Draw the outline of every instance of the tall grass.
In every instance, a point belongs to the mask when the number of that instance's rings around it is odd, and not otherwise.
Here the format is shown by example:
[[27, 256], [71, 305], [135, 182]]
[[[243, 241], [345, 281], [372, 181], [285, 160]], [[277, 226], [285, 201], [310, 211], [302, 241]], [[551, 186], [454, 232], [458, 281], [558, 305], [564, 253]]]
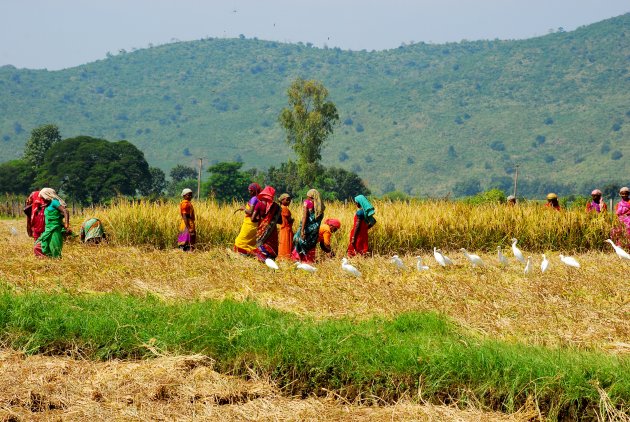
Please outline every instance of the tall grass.
[[[521, 245], [528, 250], [540, 252], [555, 250], [579, 252], [604, 248], [603, 242], [609, 235], [614, 219], [609, 215], [586, 214], [581, 210], [552, 211], [537, 204], [522, 204], [513, 208], [500, 205], [472, 205], [459, 202], [435, 201], [393, 202], [376, 201], [378, 223], [370, 232], [370, 242], [372, 251], [377, 254], [406, 253], [417, 251], [428, 251], [435, 247], [450, 250], [464, 248], [476, 251], [492, 251], [499, 245], [508, 246], [512, 237], [518, 238]], [[179, 222], [178, 207], [175, 203], [120, 202], [110, 207], [97, 211], [95, 215], [103, 220], [113, 242], [119, 245], [145, 245], [160, 248], [170, 248], [174, 246]], [[231, 246], [239, 231], [243, 216], [241, 212], [233, 213], [239, 204], [221, 205], [211, 201], [194, 202], [197, 219], [198, 242], [201, 248], [213, 246]], [[326, 218], [334, 217], [342, 221], [342, 230], [337, 235], [336, 252], [344, 254], [356, 207], [339, 203], [329, 203], [326, 209]], [[300, 215], [299, 204], [293, 204], [292, 209], [295, 218]]]
[[35, 292], [15, 294], [5, 288], [0, 294], [0, 339], [3, 344], [32, 353], [61, 353], [74, 352], [92, 358], [133, 358], [151, 356], [157, 350], [173, 353], [203, 353], [215, 358], [221, 370], [240, 374], [252, 370], [270, 376], [291, 394], [317, 394], [329, 389], [344, 397], [369, 402], [375, 400], [393, 402], [404, 396], [413, 396], [433, 402], [458, 400], [508, 412], [515, 411], [532, 398], [542, 411], [552, 418], [593, 417], [601, 398], [598, 387], [606, 393], [608, 403], [622, 410], [630, 401], [630, 361], [620, 357], [561, 349], [554, 350], [488, 340], [465, 332], [447, 320], [433, 313], [406, 313], [391, 319], [376, 318], [361, 322], [353, 322], [348, 319], [316, 321], [261, 307], [251, 302], [214, 301], [165, 303], [152, 297], [141, 298], [111, 294], [86, 296]]

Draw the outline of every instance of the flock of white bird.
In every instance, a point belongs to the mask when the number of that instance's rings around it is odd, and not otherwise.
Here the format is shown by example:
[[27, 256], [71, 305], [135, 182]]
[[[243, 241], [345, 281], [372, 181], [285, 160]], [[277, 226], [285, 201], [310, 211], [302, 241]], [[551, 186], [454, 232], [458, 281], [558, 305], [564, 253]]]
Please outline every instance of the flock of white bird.
[[[523, 270], [524, 274], [528, 274], [532, 273], [534, 267], [531, 256], [526, 257], [517, 246], [518, 240], [512, 237], [512, 253], [515, 259], [525, 265]], [[473, 267], [486, 267], [485, 263], [479, 255], [469, 253], [465, 248], [461, 248], [460, 250]], [[441, 267], [447, 267], [455, 263], [439, 249], [434, 247], [433, 254], [436, 261]], [[341, 268], [344, 272], [357, 277], [361, 277], [361, 272], [355, 267], [349, 263], [347, 258], [342, 258]], [[565, 266], [576, 268], [580, 268], [580, 263], [573, 257], [559, 254], [560, 260]], [[630, 260], [630, 254], [615, 244], [610, 238], [605, 241], [610, 243], [614, 249], [615, 253], [622, 259]], [[402, 259], [397, 255], [393, 255], [389, 262], [401, 270], [408, 269]], [[297, 269], [312, 273], [316, 272], [317, 268], [309, 264], [298, 262], [294, 264]], [[505, 266], [509, 265], [509, 260], [503, 253], [501, 247], [497, 246], [497, 255], [498, 261], [501, 266]], [[424, 265], [421, 256], [416, 256], [416, 270], [423, 271], [429, 270], [429, 266]], [[540, 268], [541, 272], [544, 273], [549, 269], [550, 261], [543, 253]], [[279, 269], [278, 265], [272, 259], [267, 259], [265, 262], [268, 267], [275, 269]]]

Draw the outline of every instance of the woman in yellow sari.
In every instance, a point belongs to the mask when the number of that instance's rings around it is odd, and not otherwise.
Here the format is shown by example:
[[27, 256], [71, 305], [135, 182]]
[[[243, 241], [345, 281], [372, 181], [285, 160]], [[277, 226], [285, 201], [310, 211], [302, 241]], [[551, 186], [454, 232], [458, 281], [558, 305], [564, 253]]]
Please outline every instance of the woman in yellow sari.
[[237, 252], [246, 255], [254, 254], [257, 249], [256, 241], [258, 225], [258, 222], [252, 221], [251, 216], [258, 200], [257, 196], [261, 191], [260, 185], [256, 183], [251, 183], [248, 188], [250, 199], [245, 206], [237, 209], [236, 211], [244, 211], [245, 215], [243, 221], [239, 234], [235, 240], [234, 249]]

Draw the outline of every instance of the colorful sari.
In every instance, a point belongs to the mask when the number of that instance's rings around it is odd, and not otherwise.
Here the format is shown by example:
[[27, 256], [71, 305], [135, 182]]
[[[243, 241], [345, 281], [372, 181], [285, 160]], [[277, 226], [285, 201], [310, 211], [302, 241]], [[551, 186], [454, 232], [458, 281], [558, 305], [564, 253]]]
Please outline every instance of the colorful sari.
[[[258, 223], [252, 221], [250, 215], [245, 214], [240, 231], [236, 239], [235, 238], [234, 250], [242, 254], [253, 254], [256, 250], [256, 236], [258, 227]], [[253, 196], [246, 205], [245, 210], [253, 212], [254, 208], [259, 201], [257, 197]]]
[[85, 243], [99, 243], [105, 236], [104, 232], [103, 227], [100, 220], [96, 218], [90, 218], [83, 223], [81, 227], [80, 234], [81, 240]]
[[[368, 235], [369, 225], [366, 219], [366, 215], [365, 210], [361, 208], [356, 211], [353, 222], [353, 226], [350, 233], [350, 240], [347, 251], [348, 256], [364, 255], [368, 253], [369, 246], [368, 241]], [[358, 225], [358, 232], [353, 246], [353, 237]]]
[[27, 214], [27, 231], [36, 241], [45, 230], [45, 203], [39, 196], [39, 192], [34, 190], [28, 198], [26, 207], [24, 209], [25, 214]]
[[[179, 227], [178, 242], [178, 247], [185, 251], [189, 251], [194, 248], [196, 242], [195, 221], [195, 217], [194, 208], [191, 201], [184, 199], [180, 202], [180, 212], [181, 218]], [[183, 217], [187, 215], [189, 220], [190, 230], [186, 225]]]
[[611, 238], [616, 244], [625, 248], [630, 247], [630, 201], [624, 201], [622, 198], [618, 204], [617, 204], [615, 212], [618, 217], [619, 222], [622, 223], [623, 227], [619, 226], [612, 229], [611, 234]]
[[[323, 211], [317, 218], [314, 202], [308, 199], [304, 202], [304, 206], [307, 210], [307, 219], [304, 229], [302, 226], [301, 222], [293, 238], [294, 248], [292, 255], [292, 259], [304, 262], [314, 262], [315, 252], [319, 237], [319, 230], [323, 217]], [[304, 239], [301, 235], [303, 229], [304, 231]]]
[[279, 235], [278, 258], [290, 258], [293, 247], [293, 234], [291, 212], [287, 206], [281, 206], [281, 213], [282, 221], [280, 227]]
[[256, 253], [258, 259], [264, 262], [268, 258], [275, 259], [278, 255], [278, 234], [277, 225], [281, 216], [281, 211], [280, 207], [277, 203], [260, 201], [256, 207], [261, 218], [258, 224], [256, 236], [256, 244], [257, 248]]
[[58, 209], [61, 205], [57, 199], [53, 199], [48, 207], [44, 209], [46, 224], [44, 232], [39, 237], [35, 244], [34, 250], [35, 256], [42, 257], [61, 258], [63, 243], [63, 235], [65, 231], [63, 222], [64, 220], [64, 214]]

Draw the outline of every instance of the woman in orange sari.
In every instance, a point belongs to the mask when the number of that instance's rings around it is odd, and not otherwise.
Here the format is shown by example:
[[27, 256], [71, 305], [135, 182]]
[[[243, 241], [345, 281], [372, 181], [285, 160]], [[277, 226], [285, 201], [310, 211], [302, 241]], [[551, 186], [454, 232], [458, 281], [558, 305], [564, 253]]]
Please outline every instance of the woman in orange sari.
[[290, 209], [288, 208], [291, 202], [291, 197], [288, 193], [284, 193], [278, 198], [281, 205], [281, 216], [282, 220], [280, 225], [279, 240], [278, 257], [284, 259], [289, 259], [293, 248], [293, 218]]

